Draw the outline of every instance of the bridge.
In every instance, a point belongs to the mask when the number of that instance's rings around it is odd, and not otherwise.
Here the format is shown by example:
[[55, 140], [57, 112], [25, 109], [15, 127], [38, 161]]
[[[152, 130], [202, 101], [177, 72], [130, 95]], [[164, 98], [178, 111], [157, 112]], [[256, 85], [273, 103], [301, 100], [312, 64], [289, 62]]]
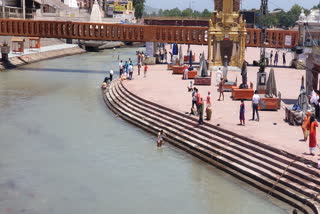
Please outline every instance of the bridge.
[[[53, 38], [79, 39], [84, 40], [126, 41], [133, 42], [148, 42], [171, 43], [185, 44], [206, 45], [208, 44], [207, 39], [208, 27], [174, 26], [142, 25], [115, 24], [93, 23], [61, 21], [43, 21], [11, 19], [0, 19], [0, 35], [11, 36], [36, 37]], [[298, 43], [298, 31], [280, 30], [274, 30], [268, 29], [267, 34], [266, 47], [273, 48], [290, 48], [295, 47]], [[247, 32], [246, 47], [261, 47], [261, 30], [259, 29], [247, 28]]]

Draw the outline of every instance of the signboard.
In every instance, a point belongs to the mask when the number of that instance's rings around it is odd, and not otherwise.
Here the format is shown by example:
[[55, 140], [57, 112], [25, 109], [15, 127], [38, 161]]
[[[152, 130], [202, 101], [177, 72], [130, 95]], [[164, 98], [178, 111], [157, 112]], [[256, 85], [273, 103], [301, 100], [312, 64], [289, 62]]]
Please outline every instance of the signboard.
[[154, 55], [154, 43], [152, 42], [146, 42], [146, 55], [150, 57], [153, 57]]
[[291, 46], [292, 42], [292, 36], [290, 35], [286, 35], [285, 38], [285, 46]]
[[113, 10], [114, 12], [113, 8], [114, 7], [108, 7], [107, 12], [108, 17], [109, 16], [113, 16], [114, 13]]

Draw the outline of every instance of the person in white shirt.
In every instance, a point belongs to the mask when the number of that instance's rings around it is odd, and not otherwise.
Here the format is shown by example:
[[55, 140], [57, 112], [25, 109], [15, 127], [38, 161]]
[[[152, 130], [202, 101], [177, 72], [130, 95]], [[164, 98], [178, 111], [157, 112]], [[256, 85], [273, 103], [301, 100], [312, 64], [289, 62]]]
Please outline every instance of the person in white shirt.
[[133, 78], [133, 66], [131, 63], [128, 67], [129, 77], [130, 80], [134, 79]]
[[122, 59], [119, 63], [119, 74], [120, 78], [123, 72], [123, 64]]
[[113, 75], [114, 74], [113, 70], [110, 70], [109, 74], [110, 72], [110, 83], [112, 81]]
[[252, 98], [252, 103], [253, 113], [252, 120], [255, 120], [255, 113], [257, 114], [257, 118], [256, 120], [259, 121], [258, 104], [259, 106], [260, 97], [257, 93], [257, 89], [255, 92], [255, 93]]

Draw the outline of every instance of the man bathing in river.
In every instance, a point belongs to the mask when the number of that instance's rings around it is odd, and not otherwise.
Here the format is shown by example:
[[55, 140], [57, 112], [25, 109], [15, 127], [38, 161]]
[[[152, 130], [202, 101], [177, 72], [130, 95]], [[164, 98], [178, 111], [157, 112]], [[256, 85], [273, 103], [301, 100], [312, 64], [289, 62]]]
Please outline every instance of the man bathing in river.
[[163, 137], [165, 136], [164, 130], [163, 132], [162, 128], [158, 134], [157, 143], [157, 147], [161, 147], [163, 145], [161, 144], [165, 144], [164, 143]]

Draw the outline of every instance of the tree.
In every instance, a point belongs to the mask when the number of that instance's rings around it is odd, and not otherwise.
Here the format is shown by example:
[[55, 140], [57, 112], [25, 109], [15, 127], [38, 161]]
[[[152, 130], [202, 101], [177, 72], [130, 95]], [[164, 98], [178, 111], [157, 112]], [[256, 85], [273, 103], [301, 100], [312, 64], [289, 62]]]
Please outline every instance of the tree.
[[137, 19], [142, 18], [142, 16], [144, 12], [144, 6], [145, 0], [133, 0], [133, 6], [135, 9], [135, 16]]
[[181, 16], [184, 17], [192, 17], [193, 15], [193, 10], [189, 8], [187, 8], [181, 12]]
[[204, 9], [202, 13], [202, 17], [211, 17], [212, 13], [207, 9]]
[[320, 4], [313, 6], [312, 10], [313, 9], [320, 9]]

